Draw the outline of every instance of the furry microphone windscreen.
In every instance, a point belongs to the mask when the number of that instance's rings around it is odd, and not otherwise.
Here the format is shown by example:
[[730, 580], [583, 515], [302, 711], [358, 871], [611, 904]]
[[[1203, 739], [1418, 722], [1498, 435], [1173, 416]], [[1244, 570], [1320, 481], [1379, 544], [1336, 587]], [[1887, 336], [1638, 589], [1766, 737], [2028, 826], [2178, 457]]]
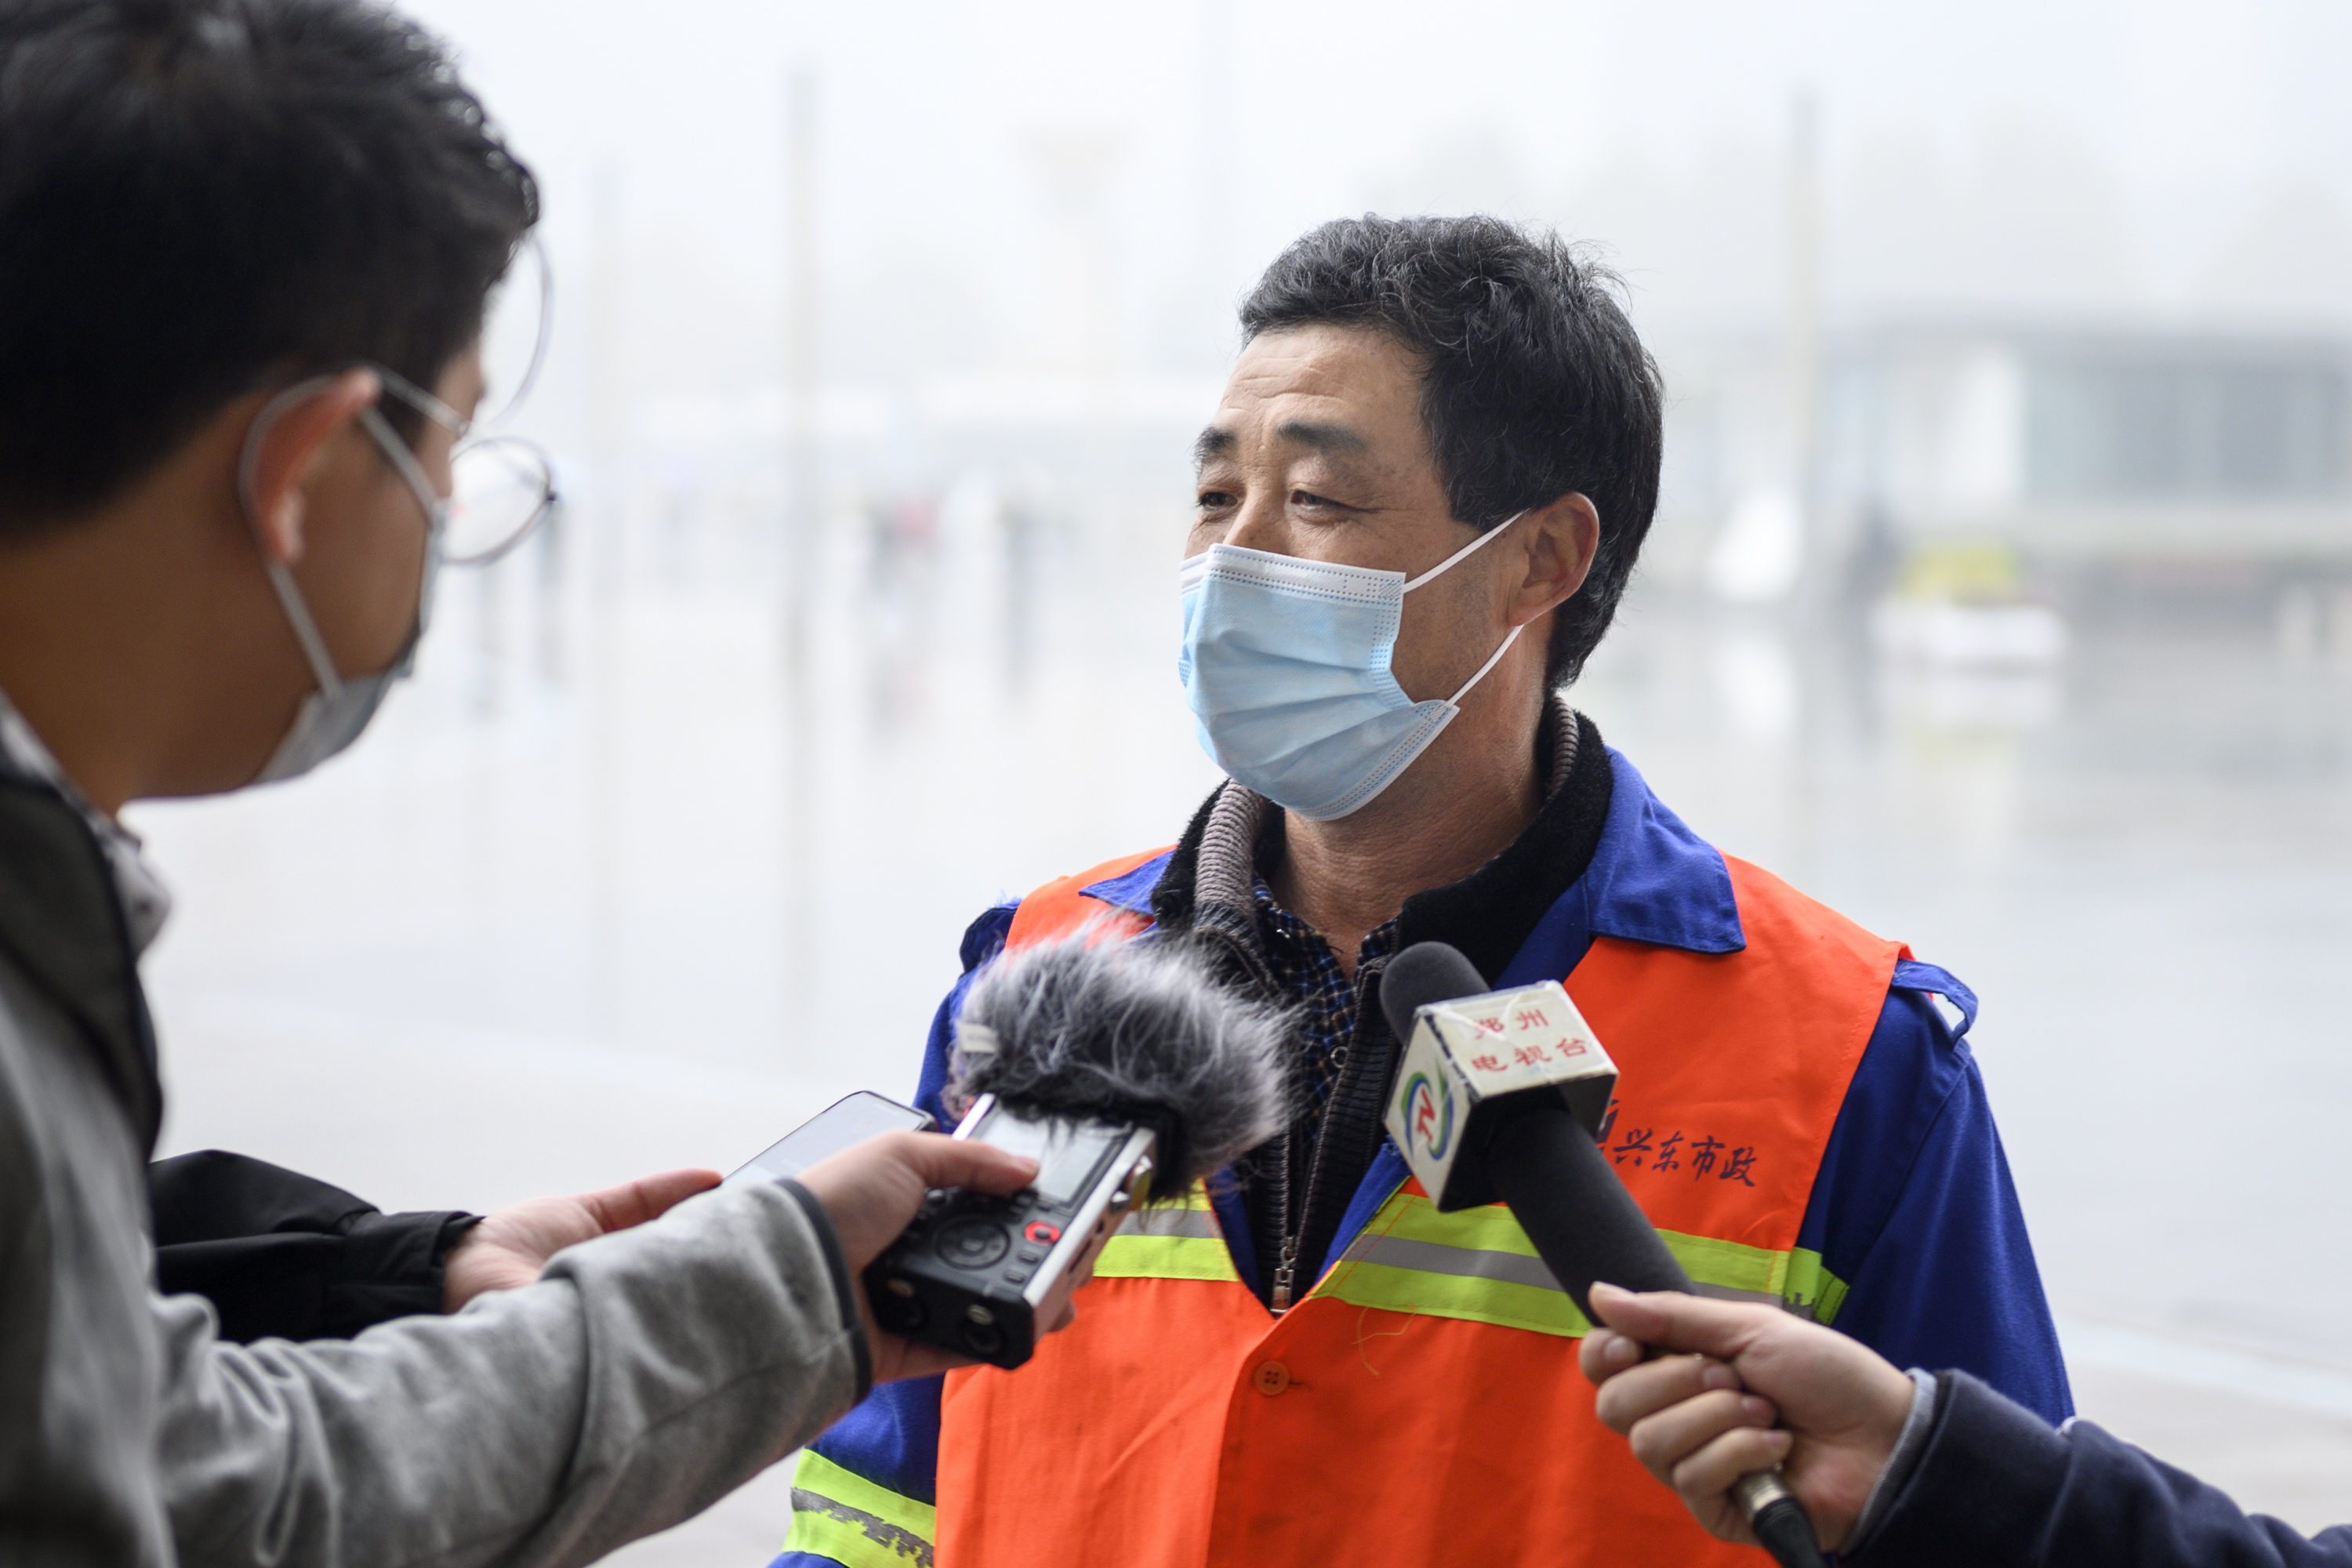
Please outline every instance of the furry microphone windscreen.
[[960, 1015], [946, 1103], [959, 1114], [981, 1093], [992, 1093], [1015, 1110], [1129, 1122], [1152, 1129], [1160, 1142], [1152, 1194], [1164, 1201], [1280, 1132], [1290, 1122], [1286, 1011], [1236, 995], [1177, 944], [1092, 939], [1085, 933], [1005, 954], [982, 972], [968, 993]]

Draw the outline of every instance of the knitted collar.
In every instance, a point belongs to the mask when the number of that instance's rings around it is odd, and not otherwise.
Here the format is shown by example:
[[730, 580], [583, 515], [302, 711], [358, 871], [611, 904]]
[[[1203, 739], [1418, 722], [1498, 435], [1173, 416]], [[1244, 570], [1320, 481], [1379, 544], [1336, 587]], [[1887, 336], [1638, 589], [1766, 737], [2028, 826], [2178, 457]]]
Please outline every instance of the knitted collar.
[[[1450, 941], [1490, 978], [1498, 973], [1551, 904], [1588, 866], [1608, 813], [1612, 776], [1597, 729], [1561, 697], [1555, 697], [1536, 738], [1549, 752], [1545, 805], [1512, 844], [1471, 875], [1449, 885], [1418, 891], [1406, 900], [1400, 915], [1399, 946], [1431, 939]], [[1255, 878], [1279, 854], [1285, 816], [1265, 798], [1228, 780], [1203, 802], [1151, 892], [1150, 905], [1162, 928], [1173, 933], [1203, 927], [1221, 930], [1255, 954], [1259, 946], [1253, 892]]]

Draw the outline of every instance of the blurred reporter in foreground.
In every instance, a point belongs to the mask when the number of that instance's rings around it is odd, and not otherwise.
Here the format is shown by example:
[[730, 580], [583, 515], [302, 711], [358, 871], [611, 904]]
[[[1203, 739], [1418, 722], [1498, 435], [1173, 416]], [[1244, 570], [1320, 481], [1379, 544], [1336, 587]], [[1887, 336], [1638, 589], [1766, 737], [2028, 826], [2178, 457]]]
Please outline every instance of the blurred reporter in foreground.
[[881, 1380], [940, 1372], [951, 1361], [872, 1328], [858, 1273], [909, 1222], [929, 1186], [1016, 1190], [1034, 1162], [928, 1134], [889, 1133], [812, 1167], [800, 1179], [683, 1197], [705, 1173], [496, 1215], [451, 1257], [442, 1300], [483, 1292], [457, 1316], [409, 1316], [351, 1338], [227, 1343], [206, 1300], [156, 1291], [147, 1166], [163, 1113], [155, 1041], [137, 967], [167, 902], [118, 812], [130, 800], [224, 793], [300, 774], [349, 745], [410, 662], [453, 531], [451, 497], [483, 382], [478, 346], [485, 300], [538, 217], [537, 189], [432, 37], [360, 0], [0, 0], [0, 1563], [143, 1568], [204, 1563], [352, 1568], [578, 1564], [690, 1515], [824, 1428]]
[[[1638, 1296], [1603, 1284], [1591, 1292], [1594, 1310], [1608, 1326], [1582, 1342], [1581, 1367], [1598, 1386], [1597, 1413], [1712, 1533], [1729, 1541], [1752, 1540], [1727, 1488], [1741, 1476], [1777, 1464], [1812, 1517], [1822, 1545], [1858, 1568], [2064, 1565], [2068, 1568], [2338, 1568], [2352, 1563], [2352, 1527], [2336, 1527], [2307, 1539], [2276, 1519], [2245, 1514], [2223, 1494], [2080, 1419], [2053, 1427], [1963, 1372], [1904, 1373], [1849, 1337], [1776, 1310], [1666, 1293]], [[1686, 1353], [1644, 1361], [1645, 1348]]]

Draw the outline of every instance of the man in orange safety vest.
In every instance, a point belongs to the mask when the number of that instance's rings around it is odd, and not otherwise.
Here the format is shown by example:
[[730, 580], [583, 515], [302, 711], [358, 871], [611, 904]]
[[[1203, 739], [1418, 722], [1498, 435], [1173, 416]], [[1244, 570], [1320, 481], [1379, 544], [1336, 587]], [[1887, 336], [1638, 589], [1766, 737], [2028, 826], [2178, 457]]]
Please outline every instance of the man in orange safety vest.
[[1562, 980], [1622, 1071], [1603, 1141], [1615, 1166], [1702, 1289], [1831, 1322], [1901, 1363], [1963, 1367], [2053, 1421], [2070, 1413], [2065, 1372], [1966, 1032], [1975, 1001], [1957, 980], [1696, 837], [1562, 695], [1609, 626], [1653, 515], [1660, 469], [1662, 384], [1603, 275], [1559, 241], [1491, 219], [1362, 219], [1318, 227], [1277, 258], [1242, 307], [1245, 345], [1198, 447], [1197, 516], [1181, 573], [1183, 683], [1204, 744], [1227, 774], [1172, 847], [1127, 854], [982, 915], [964, 939], [965, 977], [940, 1009], [920, 1094], [935, 1111], [969, 973], [1002, 951], [1089, 924], [1193, 942], [1232, 984], [1295, 1008], [1297, 1113], [1289, 1130], [1176, 1205], [1141, 1213], [1108, 1246], [1071, 1328], [1014, 1375], [980, 1368], [876, 1394], [803, 1456], [782, 1568], [1097, 1564], [1700, 1564], [1755, 1560], [1701, 1531], [1598, 1424], [1575, 1355], [1588, 1326], [1501, 1206], [1437, 1213], [1382, 1133], [1399, 1051], [1377, 1002], [1388, 957], [1422, 939], [1453, 942], [1497, 986]]

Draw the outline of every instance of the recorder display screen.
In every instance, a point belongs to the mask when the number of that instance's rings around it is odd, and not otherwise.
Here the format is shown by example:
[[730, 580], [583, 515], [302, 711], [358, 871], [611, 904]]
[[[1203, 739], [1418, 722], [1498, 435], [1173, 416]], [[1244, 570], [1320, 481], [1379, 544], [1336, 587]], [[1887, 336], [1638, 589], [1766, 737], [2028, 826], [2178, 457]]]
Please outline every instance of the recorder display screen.
[[1054, 1203], [1068, 1203], [1085, 1190], [1088, 1179], [1115, 1139], [1122, 1135], [1112, 1129], [1059, 1119], [1031, 1121], [1001, 1108], [992, 1111], [971, 1135], [982, 1142], [1037, 1159], [1041, 1167], [1032, 1187]]

